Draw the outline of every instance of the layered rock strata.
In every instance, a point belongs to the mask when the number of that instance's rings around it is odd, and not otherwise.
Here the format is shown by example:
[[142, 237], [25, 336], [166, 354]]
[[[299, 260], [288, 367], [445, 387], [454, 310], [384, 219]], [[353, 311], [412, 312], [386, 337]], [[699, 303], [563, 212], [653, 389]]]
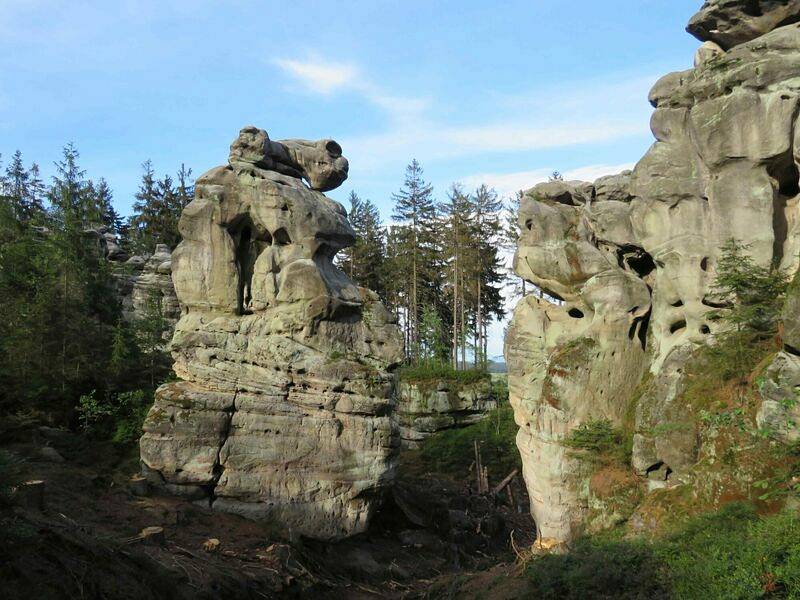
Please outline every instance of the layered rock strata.
[[498, 405], [492, 391], [491, 379], [488, 375], [480, 380], [466, 383], [444, 379], [427, 382], [399, 381], [397, 388], [397, 399], [396, 416], [399, 426], [401, 447], [412, 449], [418, 448], [422, 441], [441, 430], [462, 427], [478, 422]]
[[[656, 83], [648, 98], [655, 109], [650, 125], [656, 141], [632, 172], [596, 182], [549, 182], [526, 192], [519, 213], [520, 238], [515, 260], [515, 272], [545, 291], [551, 300], [528, 296], [517, 305], [506, 341], [510, 396], [520, 430], [517, 438], [534, 514], [543, 536], [566, 541], [582, 530], [587, 508], [585, 467], [561, 443], [572, 429], [593, 419], [607, 419], [619, 426], [626, 417], [635, 419], [633, 466], [642, 478], [654, 473], [663, 481], [681, 477], [696, 460], [697, 444], [693, 428], [679, 426], [686, 420], [685, 407], [675, 404], [683, 385], [682, 371], [695, 348], [712, 341], [721, 324], [708, 316], [721, 307], [712, 290], [721, 247], [732, 238], [745, 245], [757, 264], [797, 272], [800, 253], [800, 213], [798, 100], [800, 88], [800, 2], [707, 1], [688, 29], [706, 43], [695, 59], [695, 69], [667, 75]], [[795, 357], [785, 356], [773, 368], [793, 372]], [[783, 383], [772, 388], [770, 402], [779, 403]], [[762, 422], [774, 418], [775, 404], [763, 411]], [[645, 393], [636, 387], [648, 379]]]
[[172, 255], [172, 276], [183, 313], [170, 345], [179, 381], [161, 386], [146, 420], [140, 445], [142, 465], [149, 478], [170, 491], [206, 499], [214, 509], [272, 520], [295, 533], [323, 539], [339, 538], [363, 531], [393, 473], [398, 428], [392, 424], [394, 369], [401, 357], [401, 337], [392, 316], [373, 293], [354, 284], [331, 262], [337, 252], [355, 241], [343, 207], [318, 191], [336, 188], [347, 176], [348, 164], [334, 140], [272, 142], [264, 130], [246, 126], [231, 146], [229, 164], [211, 169], [196, 180], [195, 198], [184, 210], [179, 224], [183, 240]]
[[164, 318], [169, 327], [168, 335], [171, 340], [174, 327], [181, 315], [181, 310], [172, 280], [172, 262], [170, 250], [166, 245], [158, 244], [153, 254], [146, 258], [138, 255], [131, 256], [123, 263], [115, 265], [120, 300], [122, 305], [123, 315], [129, 321], [144, 319], [152, 315], [157, 314]]

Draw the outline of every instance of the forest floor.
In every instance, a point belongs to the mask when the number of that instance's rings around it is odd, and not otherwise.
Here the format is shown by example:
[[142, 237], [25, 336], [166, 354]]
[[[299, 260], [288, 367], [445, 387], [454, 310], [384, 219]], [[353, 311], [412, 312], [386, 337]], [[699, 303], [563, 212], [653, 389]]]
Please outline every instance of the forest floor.
[[[21, 460], [24, 481], [44, 481], [44, 503], [0, 507], [0, 597], [11, 599], [84, 598], [178, 599], [311, 597], [316, 598], [517, 598], [525, 595], [525, 578], [516, 576], [515, 549], [532, 545], [536, 529], [528, 513], [524, 487], [517, 479], [512, 483], [516, 506], [505, 495], [477, 494], [470, 474], [428, 473], [417, 452], [402, 454], [399, 478], [367, 533], [337, 543], [283, 539], [274, 526], [216, 512], [187, 500], [137, 490], [130, 479], [138, 470], [137, 449], [92, 441], [68, 431], [39, 427], [20, 432], [2, 448]], [[143, 539], [139, 532], [148, 527], [161, 527], [164, 535]]]

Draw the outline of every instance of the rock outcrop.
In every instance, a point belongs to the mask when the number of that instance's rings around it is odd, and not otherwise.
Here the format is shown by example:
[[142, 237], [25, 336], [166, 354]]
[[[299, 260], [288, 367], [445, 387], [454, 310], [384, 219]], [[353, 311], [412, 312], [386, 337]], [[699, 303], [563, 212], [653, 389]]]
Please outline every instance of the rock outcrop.
[[492, 392], [491, 379], [488, 375], [475, 381], [463, 382], [445, 379], [418, 382], [400, 380], [397, 387], [397, 396], [396, 417], [399, 424], [401, 447], [415, 449], [429, 436], [441, 430], [462, 427], [475, 423], [484, 418], [490, 410], [496, 408], [497, 401]]
[[363, 531], [393, 473], [398, 430], [392, 420], [394, 376], [391, 371], [401, 358], [401, 338], [393, 318], [371, 291], [356, 286], [331, 262], [337, 252], [355, 241], [343, 207], [316, 190], [333, 189], [347, 177], [348, 163], [333, 140], [273, 142], [263, 130], [246, 126], [232, 144], [228, 165], [214, 168], [196, 179], [195, 198], [184, 210], [179, 225], [183, 240], [172, 256], [172, 276], [183, 313], [170, 344], [179, 381], [161, 386], [146, 420], [140, 445], [143, 468], [150, 479], [171, 491], [207, 499], [213, 508], [271, 520], [297, 534], [326, 539], [342, 537]]
[[146, 258], [136, 255], [129, 258], [123, 263], [115, 265], [119, 293], [124, 317], [130, 321], [146, 318], [150, 315], [159, 314], [163, 317], [169, 326], [168, 338], [172, 338], [172, 331], [181, 314], [180, 307], [172, 280], [172, 262], [170, 250], [166, 245], [158, 244], [153, 254]]
[[[731, 237], [746, 245], [757, 264], [797, 272], [800, 253], [800, 214], [798, 101], [800, 93], [800, 2], [720, 0], [706, 3], [688, 27], [698, 38], [710, 41], [696, 59], [697, 68], [663, 77], [651, 90], [653, 145], [631, 173], [595, 182], [549, 182], [526, 192], [519, 211], [520, 236], [514, 270], [547, 293], [554, 301], [528, 296], [517, 305], [506, 341], [510, 396], [520, 430], [518, 436], [533, 513], [544, 536], [566, 541], [582, 529], [587, 510], [587, 471], [561, 443], [572, 429], [593, 419], [606, 419], [619, 426], [626, 419], [635, 419], [633, 465], [642, 477], [658, 472], [663, 480], [681, 477], [697, 460], [697, 441], [692, 427], [682, 427], [687, 411], [675, 402], [684, 384], [683, 369], [696, 347], [712, 342], [721, 325], [708, 315], [720, 307], [712, 292], [720, 249]], [[781, 373], [795, 369], [793, 356], [775, 363]], [[780, 384], [769, 392], [772, 403], [786, 390]], [[761, 419], [767, 422], [775, 412], [767, 407]]]

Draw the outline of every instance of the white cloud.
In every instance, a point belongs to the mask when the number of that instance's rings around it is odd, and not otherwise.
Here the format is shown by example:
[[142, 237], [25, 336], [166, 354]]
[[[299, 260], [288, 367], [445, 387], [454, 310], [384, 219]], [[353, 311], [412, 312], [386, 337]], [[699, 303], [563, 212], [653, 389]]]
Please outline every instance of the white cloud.
[[303, 85], [309, 91], [322, 94], [330, 94], [337, 91], [358, 86], [359, 72], [356, 66], [346, 63], [340, 63], [326, 62], [313, 59], [304, 61], [288, 59], [276, 59], [272, 62]]
[[346, 91], [358, 93], [367, 101], [385, 112], [395, 126], [406, 125], [419, 119], [428, 103], [425, 99], [419, 98], [396, 96], [386, 92], [363, 75], [357, 66], [349, 63], [331, 62], [311, 58], [306, 60], [286, 59], [275, 59], [271, 62], [296, 80], [309, 92], [325, 95]]
[[[526, 190], [539, 183], [546, 181], [556, 168], [541, 168], [535, 170], [505, 173], [483, 173], [471, 175], [461, 178], [460, 182], [468, 188], [473, 188], [483, 184], [495, 189], [500, 196], [511, 198], [518, 190]], [[634, 167], [634, 163], [624, 163], [616, 165], [599, 164], [580, 167], [562, 172], [565, 179], [572, 180], [592, 181], [605, 175], [615, 174]]]

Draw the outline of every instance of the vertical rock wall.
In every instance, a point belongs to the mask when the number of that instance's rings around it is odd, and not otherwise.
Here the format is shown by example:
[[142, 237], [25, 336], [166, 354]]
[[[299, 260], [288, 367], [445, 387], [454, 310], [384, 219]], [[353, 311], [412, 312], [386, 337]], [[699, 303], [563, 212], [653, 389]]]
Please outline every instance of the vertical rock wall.
[[373, 292], [357, 286], [331, 263], [337, 252], [355, 241], [343, 207], [320, 192], [337, 186], [347, 177], [347, 163], [334, 140], [272, 142], [265, 131], [247, 126], [232, 144], [228, 165], [211, 169], [196, 180], [195, 199], [185, 209], [179, 225], [183, 240], [172, 256], [172, 274], [182, 311], [171, 346], [179, 381], [159, 387], [140, 442], [142, 465], [152, 481], [174, 492], [208, 499], [213, 509], [273, 520], [294, 532], [322, 539], [347, 536], [364, 530], [382, 491], [392, 479], [398, 428], [391, 422], [393, 377], [391, 371], [401, 358], [401, 337], [392, 317]]
[[[650, 125], [656, 141], [631, 173], [594, 182], [550, 182], [529, 190], [522, 201], [519, 222], [521, 235], [515, 261], [516, 272], [548, 293], [554, 302], [528, 296], [517, 305], [505, 344], [511, 400], [520, 429], [518, 439], [533, 513], [544, 537], [568, 540], [581, 530], [587, 508], [585, 471], [561, 443], [570, 430], [591, 419], [608, 419], [618, 425], [635, 410], [634, 467], [642, 477], [655, 469], [677, 477], [693, 465], [697, 448], [693, 433], [679, 427], [656, 433], [658, 423], [681, 423], [683, 409], [674, 403], [680, 391], [683, 367], [696, 346], [710, 342], [719, 325], [707, 316], [717, 307], [711, 293], [719, 250], [731, 237], [747, 245], [757, 263], [796, 272], [800, 253], [800, 213], [798, 100], [800, 89], [800, 2], [707, 1], [688, 29], [705, 42], [696, 55], [694, 69], [667, 75], [656, 83], [648, 98], [655, 109]], [[641, 399], [633, 392], [646, 376], [654, 382]]]

